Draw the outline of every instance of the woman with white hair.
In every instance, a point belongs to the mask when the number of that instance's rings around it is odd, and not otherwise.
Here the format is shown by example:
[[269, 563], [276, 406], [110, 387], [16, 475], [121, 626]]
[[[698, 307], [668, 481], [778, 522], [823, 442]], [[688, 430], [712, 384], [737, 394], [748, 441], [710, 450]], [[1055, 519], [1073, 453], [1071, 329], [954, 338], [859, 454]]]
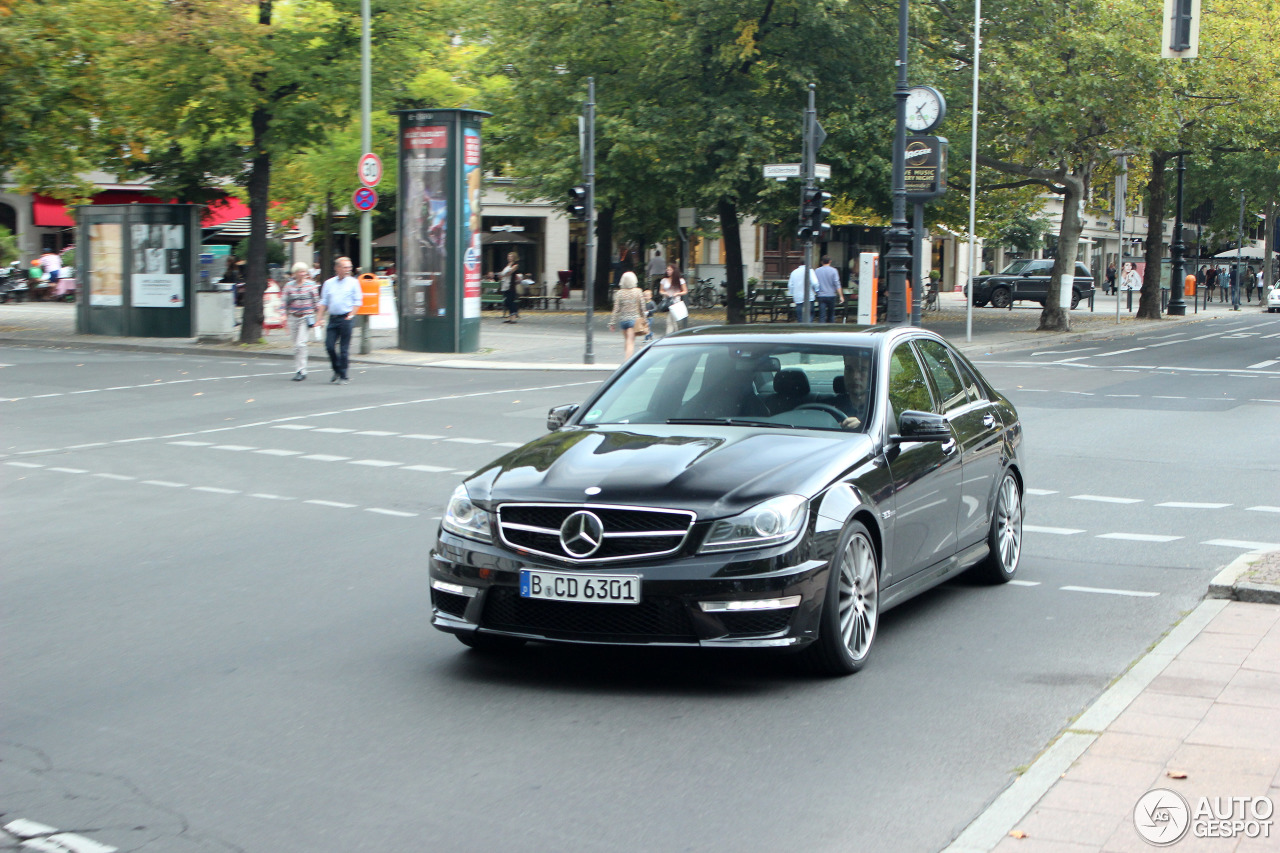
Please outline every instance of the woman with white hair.
[[291, 268], [292, 278], [285, 284], [281, 297], [287, 319], [290, 338], [294, 346], [294, 364], [296, 372], [291, 381], [302, 381], [306, 379], [307, 353], [309, 335], [316, 322], [316, 312], [319, 299], [319, 288], [311, 276], [310, 266], [303, 262], [297, 262]]

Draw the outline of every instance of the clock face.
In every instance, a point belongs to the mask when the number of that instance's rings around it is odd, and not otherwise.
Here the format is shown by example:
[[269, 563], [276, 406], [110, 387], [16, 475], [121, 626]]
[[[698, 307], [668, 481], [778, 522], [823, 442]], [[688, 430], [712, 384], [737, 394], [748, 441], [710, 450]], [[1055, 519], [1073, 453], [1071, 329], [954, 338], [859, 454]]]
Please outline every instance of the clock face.
[[917, 132], [926, 131], [941, 122], [945, 108], [940, 93], [929, 87], [916, 87], [909, 90], [906, 102], [906, 129]]

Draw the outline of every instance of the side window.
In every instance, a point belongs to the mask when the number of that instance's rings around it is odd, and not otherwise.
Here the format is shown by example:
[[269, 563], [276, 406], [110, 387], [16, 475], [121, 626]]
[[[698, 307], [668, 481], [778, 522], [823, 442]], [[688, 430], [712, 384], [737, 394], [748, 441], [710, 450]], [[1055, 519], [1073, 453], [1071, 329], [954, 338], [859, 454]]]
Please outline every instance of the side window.
[[950, 412], [967, 404], [971, 399], [968, 395], [964, 382], [950, 354], [944, 345], [939, 342], [930, 340], [921, 340], [916, 343], [940, 399], [943, 412]]
[[888, 396], [895, 420], [901, 412], [909, 410], [929, 412], [933, 410], [932, 400], [924, 374], [909, 343], [904, 342], [898, 345], [890, 356], [889, 365]]

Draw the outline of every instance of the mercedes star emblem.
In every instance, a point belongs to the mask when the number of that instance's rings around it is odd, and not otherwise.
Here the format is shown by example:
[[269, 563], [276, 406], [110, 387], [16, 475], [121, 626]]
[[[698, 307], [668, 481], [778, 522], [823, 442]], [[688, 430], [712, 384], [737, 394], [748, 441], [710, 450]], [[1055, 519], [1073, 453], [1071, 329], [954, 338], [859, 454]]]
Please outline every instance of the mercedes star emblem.
[[572, 557], [581, 558], [588, 558], [598, 550], [603, 541], [604, 527], [599, 517], [588, 511], [577, 511], [566, 518], [560, 529], [560, 542], [565, 552]]

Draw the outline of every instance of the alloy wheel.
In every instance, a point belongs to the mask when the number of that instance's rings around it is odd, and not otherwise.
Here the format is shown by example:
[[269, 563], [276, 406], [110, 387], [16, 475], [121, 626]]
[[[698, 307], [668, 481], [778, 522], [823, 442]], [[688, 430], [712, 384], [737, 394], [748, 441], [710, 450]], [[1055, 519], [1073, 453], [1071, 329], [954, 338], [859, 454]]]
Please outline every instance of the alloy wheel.
[[845, 548], [841, 559], [838, 595], [839, 621], [844, 644], [854, 661], [860, 661], [867, 655], [873, 642], [878, 620], [878, 581], [875, 555], [870, 541], [860, 533], [851, 538]]
[[1022, 514], [1020, 494], [1015, 479], [1007, 475], [1002, 482], [996, 512], [996, 548], [1001, 570], [1010, 575], [1016, 570], [1020, 557], [1022, 530]]

